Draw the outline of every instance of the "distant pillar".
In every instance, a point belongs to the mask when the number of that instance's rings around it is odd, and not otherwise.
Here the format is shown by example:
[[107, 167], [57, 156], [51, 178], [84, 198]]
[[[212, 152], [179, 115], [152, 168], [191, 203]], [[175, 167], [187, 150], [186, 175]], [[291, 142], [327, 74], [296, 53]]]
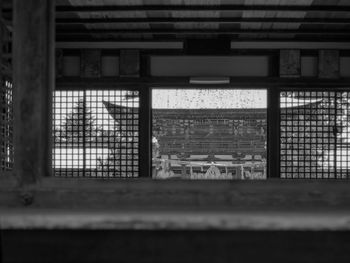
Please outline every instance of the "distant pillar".
[[13, 65], [14, 87], [14, 106], [15, 162], [15, 173], [21, 180], [22, 184], [30, 184], [35, 182], [41, 177], [47, 175], [51, 172], [51, 149], [50, 145], [51, 135], [51, 112], [52, 96], [55, 77], [54, 65], [55, 49], [54, 13], [55, 1], [49, 0], [14, 0], [14, 7], [13, 16], [14, 22], [13, 33]]

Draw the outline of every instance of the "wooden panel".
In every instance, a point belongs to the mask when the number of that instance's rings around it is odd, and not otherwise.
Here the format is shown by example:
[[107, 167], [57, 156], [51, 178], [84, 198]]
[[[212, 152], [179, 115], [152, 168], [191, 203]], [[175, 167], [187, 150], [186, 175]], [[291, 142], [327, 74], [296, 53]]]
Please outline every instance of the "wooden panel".
[[350, 57], [341, 57], [340, 60], [340, 76], [343, 77], [350, 77]]
[[102, 64], [101, 67], [102, 76], [118, 76], [119, 74], [119, 57], [115, 56], [102, 56], [101, 63]]
[[119, 65], [120, 69], [120, 76], [123, 77], [139, 77], [140, 75], [140, 54], [138, 50], [121, 50], [120, 53]]
[[81, 51], [81, 65], [80, 63], [81, 69], [81, 77], [92, 78], [101, 76], [101, 50], [97, 50], [87, 49]]
[[318, 60], [316, 56], [302, 56], [301, 59], [301, 76], [306, 77], [317, 77], [318, 71]]
[[279, 67], [280, 73], [280, 77], [300, 77], [301, 71], [301, 69], [300, 50], [281, 50], [280, 53], [280, 69]]
[[81, 60], [80, 56], [63, 56], [63, 76], [68, 77], [72, 76], [76, 76], [76, 77], [80, 76], [80, 60]]
[[333, 79], [338, 78], [339, 78], [340, 73], [339, 64], [339, 51], [337, 50], [320, 50], [319, 53], [319, 59], [318, 70], [319, 70], [318, 74], [319, 78]]

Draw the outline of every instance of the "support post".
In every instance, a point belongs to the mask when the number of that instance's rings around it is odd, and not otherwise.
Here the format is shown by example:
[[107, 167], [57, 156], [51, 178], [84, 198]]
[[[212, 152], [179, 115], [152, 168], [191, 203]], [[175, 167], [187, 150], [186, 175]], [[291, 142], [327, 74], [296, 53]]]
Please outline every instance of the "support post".
[[280, 144], [280, 117], [279, 119], [280, 109], [280, 89], [276, 87], [268, 89], [268, 123], [270, 124], [268, 128], [267, 145], [267, 154], [268, 158], [267, 177], [269, 178], [280, 178], [280, 162], [279, 158]]
[[55, 55], [54, 48], [55, 43], [54, 20], [54, 13], [55, 1], [47, 0], [14, 0], [14, 34], [13, 39], [14, 103], [15, 165], [15, 172], [22, 185], [35, 183], [42, 177], [51, 174], [51, 129], [52, 123], [51, 119], [52, 99], [55, 72], [54, 59]]
[[145, 86], [140, 89], [140, 104], [139, 113], [140, 111], [139, 119], [140, 117], [139, 126], [139, 167], [140, 177], [148, 177], [152, 176], [152, 166], [151, 164], [152, 160], [151, 131], [152, 127], [151, 112], [151, 88]]
[[[4, 140], [5, 134], [2, 133], [4, 123], [3, 122], [2, 113], [3, 115], [5, 105], [5, 101], [3, 101], [5, 89], [3, 78], [2, 65], [3, 61], [2, 57], [3, 43], [4, 34], [3, 33], [3, 27], [2, 22], [0, 22], [0, 172], [1, 172], [6, 169], [5, 168], [5, 158], [6, 154], [5, 153], [5, 149]], [[2, 10], [2, 0], [0, 0], [0, 10]], [[3, 21], [2, 20], [2, 12], [0, 12], [0, 21]]]

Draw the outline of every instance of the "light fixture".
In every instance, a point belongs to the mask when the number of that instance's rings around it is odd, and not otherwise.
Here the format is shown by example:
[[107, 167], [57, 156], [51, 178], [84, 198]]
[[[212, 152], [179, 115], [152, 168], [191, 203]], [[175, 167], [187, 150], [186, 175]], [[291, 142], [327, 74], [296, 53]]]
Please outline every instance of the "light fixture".
[[228, 77], [190, 77], [190, 84], [199, 84], [208, 85], [229, 84], [230, 82], [230, 78]]

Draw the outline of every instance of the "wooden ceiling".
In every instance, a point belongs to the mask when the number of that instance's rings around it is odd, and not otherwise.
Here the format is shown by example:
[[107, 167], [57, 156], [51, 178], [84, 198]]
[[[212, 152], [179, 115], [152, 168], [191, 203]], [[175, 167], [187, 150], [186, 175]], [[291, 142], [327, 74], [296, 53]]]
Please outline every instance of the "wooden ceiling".
[[58, 41], [91, 41], [158, 40], [167, 41], [200, 38], [217, 38], [224, 37], [239, 41], [250, 40], [256, 40], [331, 41], [350, 41], [350, 0], [344, 0], [56, 0], [56, 33]]

